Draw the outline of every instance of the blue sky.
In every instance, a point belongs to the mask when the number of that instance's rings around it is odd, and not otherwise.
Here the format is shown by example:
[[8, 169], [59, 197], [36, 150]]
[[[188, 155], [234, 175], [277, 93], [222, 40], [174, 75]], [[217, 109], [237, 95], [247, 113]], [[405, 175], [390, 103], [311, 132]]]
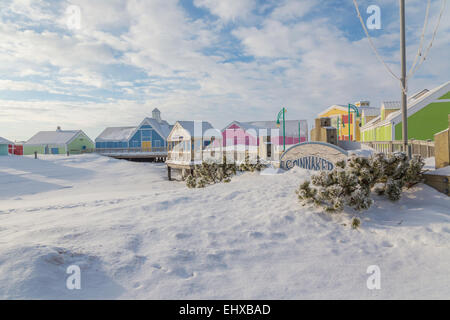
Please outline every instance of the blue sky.
[[[93, 139], [107, 126], [136, 125], [157, 106], [162, 112], [162, 116], [170, 122], [178, 120], [208, 120], [219, 129], [234, 120], [273, 120], [281, 107], [286, 106], [288, 119], [308, 119], [310, 123], [319, 112], [332, 104], [344, 104], [361, 99], [370, 100], [372, 105], [378, 107], [381, 101], [399, 99], [399, 84], [388, 75], [371, 50], [358, 20], [352, 0], [331, 1], [307, 0], [264, 1], [260, 0], [95, 0], [48, 1], [40, 0], [3, 0], [0, 7], [0, 136], [15, 140], [26, 140], [39, 130], [53, 130], [59, 125], [66, 129], [84, 129]], [[449, 80], [450, 18], [448, 4], [429, 57], [408, 84], [410, 94], [425, 87], [430, 89]], [[358, 0], [364, 20], [368, 18], [367, 7], [374, 4], [381, 8], [381, 29], [370, 31], [376, 45], [393, 70], [399, 75], [399, 28], [398, 1], [383, 0], [371, 1]], [[408, 67], [415, 56], [425, 15], [426, 1], [407, 0], [407, 23]], [[425, 40], [428, 45], [440, 8], [441, 0], [432, 0], [429, 23]], [[67, 23], [71, 17], [65, 12], [71, 4], [80, 8], [80, 29], [69, 28]]]

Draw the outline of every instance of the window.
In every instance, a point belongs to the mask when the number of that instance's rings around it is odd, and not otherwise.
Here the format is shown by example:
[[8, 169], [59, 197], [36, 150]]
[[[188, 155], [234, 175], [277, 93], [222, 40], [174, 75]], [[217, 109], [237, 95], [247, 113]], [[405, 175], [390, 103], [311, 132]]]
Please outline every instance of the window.
[[250, 144], [249, 139], [249, 138], [247, 135], [245, 138], [245, 145], [249, 146], [248, 145]]
[[152, 135], [152, 131], [150, 130], [141, 130], [141, 133], [142, 141], [151, 141]]

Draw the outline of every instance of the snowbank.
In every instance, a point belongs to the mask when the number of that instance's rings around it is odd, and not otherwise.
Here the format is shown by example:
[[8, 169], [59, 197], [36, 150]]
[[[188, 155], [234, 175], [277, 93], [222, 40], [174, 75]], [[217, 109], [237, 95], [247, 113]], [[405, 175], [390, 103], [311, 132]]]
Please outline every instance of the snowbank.
[[[9, 183], [0, 185], [0, 298], [46, 298], [69, 299], [79, 298], [144, 299], [260, 299], [345, 298], [365, 299], [382, 298], [450, 298], [450, 199], [422, 184], [408, 191], [397, 204], [379, 198], [369, 211], [360, 215], [363, 227], [355, 232], [348, 225], [355, 212], [332, 215], [299, 204], [294, 192], [310, 172], [298, 168], [279, 174], [247, 173], [234, 177], [230, 183], [213, 185], [203, 189], [187, 189], [184, 183], [168, 182], [164, 165], [121, 161], [95, 155], [75, 156], [46, 156], [39, 160], [25, 157], [0, 157], [0, 179]], [[82, 274], [82, 290], [66, 290], [67, 267], [74, 264], [80, 266]], [[381, 290], [367, 290], [367, 269], [369, 265], [378, 265], [381, 270]]]

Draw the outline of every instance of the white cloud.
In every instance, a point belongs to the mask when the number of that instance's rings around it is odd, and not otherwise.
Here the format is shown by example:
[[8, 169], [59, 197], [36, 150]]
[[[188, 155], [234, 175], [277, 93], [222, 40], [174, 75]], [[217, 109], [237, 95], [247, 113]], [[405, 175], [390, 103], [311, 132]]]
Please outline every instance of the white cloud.
[[[346, 32], [338, 28], [329, 13], [317, 16], [315, 8], [321, 2], [299, 1], [268, 2], [263, 10], [252, 1], [218, 1], [196, 0], [195, 5], [209, 10], [220, 18], [220, 23], [232, 22], [230, 33], [208, 19], [192, 19], [176, 0], [103, 0], [99, 1], [73, 0], [69, 2], [80, 6], [82, 13], [82, 29], [75, 31], [65, 29], [64, 13], [69, 1], [60, 2], [54, 8], [45, 1], [15, 0], [7, 12], [10, 18], [16, 13], [29, 19], [0, 19], [0, 90], [15, 92], [30, 90], [42, 93], [59, 93], [86, 100], [79, 102], [55, 101], [46, 97], [30, 101], [19, 98], [0, 101], [0, 135], [21, 139], [28, 138], [37, 131], [61, 125], [66, 128], [83, 128], [93, 137], [108, 125], [130, 125], [138, 123], [157, 105], [162, 111], [163, 117], [172, 122], [182, 119], [207, 119], [220, 128], [232, 120], [274, 119], [281, 106], [287, 106], [289, 118], [305, 118], [312, 120], [318, 112], [331, 104], [352, 102], [358, 99], [369, 99], [376, 104], [382, 99], [397, 99], [400, 89], [375, 58], [365, 38], [351, 41]], [[448, 80], [449, 68], [448, 55], [450, 31], [449, 20], [444, 18], [436, 42], [431, 51], [431, 55], [410, 85], [411, 91], [433, 86]], [[380, 49], [398, 46], [398, 35], [389, 29], [376, 34], [375, 43]], [[408, 19], [409, 26], [420, 28], [424, 16], [418, 11]], [[387, 61], [398, 61], [398, 51], [382, 50]], [[417, 41], [410, 40], [408, 50], [412, 60], [415, 53]], [[353, 11], [347, 19], [357, 19]], [[243, 55], [251, 59], [243, 61], [238, 60]], [[393, 69], [398, 73], [398, 65], [393, 64]], [[133, 78], [132, 72], [140, 73], [138, 77]], [[261, 12], [268, 13], [254, 19]], [[415, 6], [424, 6], [416, 1]]]
[[211, 13], [219, 17], [225, 21], [233, 21], [237, 19], [242, 19], [248, 17], [255, 8], [256, 6], [256, 0], [199, 0], [194, 0], [195, 6], [207, 8]]

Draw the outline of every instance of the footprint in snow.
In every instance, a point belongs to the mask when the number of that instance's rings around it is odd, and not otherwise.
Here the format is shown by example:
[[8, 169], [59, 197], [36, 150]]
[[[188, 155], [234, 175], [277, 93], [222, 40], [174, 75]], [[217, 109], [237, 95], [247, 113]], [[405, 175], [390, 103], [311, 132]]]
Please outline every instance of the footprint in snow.
[[264, 236], [264, 234], [260, 232], [251, 232], [249, 236], [252, 238], [259, 239], [263, 238]]
[[189, 238], [193, 235], [189, 233], [178, 233], [175, 235], [176, 239], [180, 240]]

